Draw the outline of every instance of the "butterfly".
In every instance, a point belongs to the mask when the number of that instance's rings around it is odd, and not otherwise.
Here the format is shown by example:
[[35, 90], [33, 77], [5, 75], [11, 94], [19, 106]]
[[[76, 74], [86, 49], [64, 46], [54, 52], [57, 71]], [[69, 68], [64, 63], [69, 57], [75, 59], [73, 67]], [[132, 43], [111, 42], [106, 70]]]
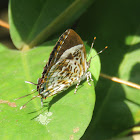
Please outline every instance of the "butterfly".
[[[44, 68], [42, 75], [42, 77], [38, 79], [38, 83], [36, 84], [26, 81], [26, 83], [28, 83], [33, 84], [37, 86], [37, 90], [35, 92], [38, 91], [39, 94], [31, 99], [23, 105], [20, 109], [22, 109], [27, 103], [35, 98], [39, 95], [40, 97], [41, 95], [41, 104], [43, 107], [43, 99], [45, 99], [49, 97], [59, 93], [67, 89], [72, 85], [76, 85], [76, 87], [74, 93], [76, 93], [78, 87], [81, 81], [85, 79], [87, 79], [88, 84], [91, 85], [89, 82], [90, 80], [93, 81], [90, 71], [88, 71], [92, 57], [90, 58], [88, 62], [87, 61], [86, 52], [84, 44], [82, 40], [78, 34], [73, 30], [72, 29], [68, 29], [62, 34], [56, 44], [51, 53], [48, 61]], [[94, 40], [91, 46], [91, 50], [92, 49], [94, 42], [96, 38], [94, 38]], [[34, 93], [33, 91], [33, 93], [20, 97], [21, 98], [25, 97]], [[105, 47], [104, 49], [98, 53], [98, 54], [102, 52], [102, 51], [108, 47]]]

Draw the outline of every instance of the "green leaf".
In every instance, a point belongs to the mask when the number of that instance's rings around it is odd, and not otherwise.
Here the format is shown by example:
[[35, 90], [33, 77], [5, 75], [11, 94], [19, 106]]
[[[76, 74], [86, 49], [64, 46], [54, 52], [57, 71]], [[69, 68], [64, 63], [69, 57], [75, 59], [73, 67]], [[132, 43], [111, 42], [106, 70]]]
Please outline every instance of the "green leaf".
[[[24, 109], [20, 110], [21, 106], [30, 99], [33, 97], [31, 96], [20, 99], [16, 101], [14, 99], [27, 94], [31, 92], [32, 89], [36, 88], [36, 86], [24, 83], [25, 79], [26, 80], [34, 82], [40, 77], [49, 55], [53, 48], [52, 47], [53, 41], [43, 45], [27, 51], [3, 50], [1, 53], [0, 58], [4, 60], [1, 61], [0, 74], [0, 84], [1, 82], [0, 90], [1, 96], [0, 103], [1, 113], [0, 118], [1, 122], [0, 133], [1, 131], [0, 138], [3, 139], [39, 139], [57, 140], [64, 139], [78, 139], [82, 136], [89, 124], [92, 117], [95, 101], [95, 92], [93, 82], [91, 82], [92, 86], [89, 86], [87, 82], [82, 82], [79, 86], [76, 94], [74, 94], [75, 86], [70, 87], [69, 89], [53, 97], [51, 97], [44, 101], [44, 107], [41, 109], [40, 98], [37, 98], [31, 101]], [[94, 78], [95, 83], [98, 79], [100, 70], [100, 66], [99, 57], [97, 56], [92, 60], [90, 70]], [[92, 50], [91, 55], [95, 55], [96, 51]], [[35, 92], [34, 96], [38, 94]], [[88, 49], [87, 52], [89, 47], [85, 47]]]
[[38, 45], [55, 33], [56, 33], [62, 29], [63, 29], [63, 31], [77, 19], [91, 4], [94, 0], [79, 1], [81, 0], [71, 0], [67, 1], [63, 0], [39, 0], [41, 1], [35, 0], [29, 0], [31, 1], [25, 0], [19, 0], [21, 1], [15, 0], [11, 0], [9, 4], [9, 13], [10, 33], [13, 41], [15, 45], [18, 49], [28, 49]]

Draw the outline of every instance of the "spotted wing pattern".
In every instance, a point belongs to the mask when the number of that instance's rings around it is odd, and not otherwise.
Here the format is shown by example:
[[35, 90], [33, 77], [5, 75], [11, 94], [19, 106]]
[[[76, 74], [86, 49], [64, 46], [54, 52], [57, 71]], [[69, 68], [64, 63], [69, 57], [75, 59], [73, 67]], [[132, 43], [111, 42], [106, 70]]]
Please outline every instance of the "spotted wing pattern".
[[[83, 80], [85, 78], [86, 66], [86, 62], [84, 59], [83, 51], [83, 47], [84, 47], [82, 43], [81, 45], [75, 46], [71, 48], [66, 51], [65, 52], [60, 58], [55, 65], [53, 65], [48, 73], [48, 74], [45, 78], [46, 83], [45, 81], [42, 85], [42, 89], [40, 89], [40, 94], [44, 97], [52, 96], [53, 95], [61, 92], [65, 90], [71, 86], [71, 85], [76, 84], [77, 84], [80, 79], [80, 81]], [[72, 57], [69, 57], [70, 56]]]
[[71, 85], [79, 83], [81, 80], [85, 79], [87, 70], [86, 60], [86, 56], [85, 47], [82, 40], [81, 39], [77, 33], [71, 29], [67, 30], [66, 30], [64, 34], [62, 34], [55, 46], [50, 56], [49, 60], [47, 64], [44, 68], [44, 70], [42, 74], [42, 78], [40, 78], [40, 81], [38, 81], [39, 86], [38, 89], [40, 95], [44, 98], [48, 97], [61, 92], [65, 90], [71, 86]]

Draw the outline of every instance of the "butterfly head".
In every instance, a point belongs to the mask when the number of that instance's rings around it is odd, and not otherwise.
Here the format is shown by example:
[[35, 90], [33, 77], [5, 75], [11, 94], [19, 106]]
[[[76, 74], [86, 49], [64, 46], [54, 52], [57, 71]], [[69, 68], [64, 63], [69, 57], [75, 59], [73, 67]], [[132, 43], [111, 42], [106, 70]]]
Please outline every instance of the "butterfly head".
[[37, 91], [40, 93], [38, 94], [42, 96], [42, 98], [45, 98], [44, 94], [41, 93], [44, 91], [44, 86], [42, 86], [44, 82], [44, 79], [43, 78], [39, 78], [38, 81], [37, 87]]
[[43, 81], [43, 78], [39, 78], [38, 81], [37, 87], [37, 91], [40, 89]]

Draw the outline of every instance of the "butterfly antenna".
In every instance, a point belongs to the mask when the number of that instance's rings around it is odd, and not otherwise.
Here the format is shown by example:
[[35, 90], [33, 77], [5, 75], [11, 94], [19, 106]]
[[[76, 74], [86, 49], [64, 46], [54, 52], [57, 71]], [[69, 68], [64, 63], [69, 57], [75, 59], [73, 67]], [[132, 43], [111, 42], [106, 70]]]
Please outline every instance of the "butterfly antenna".
[[37, 90], [29, 94], [23, 96], [16, 99], [14, 100], [17, 100], [28, 96], [35, 93], [36, 91], [37, 93]]
[[34, 83], [33, 82], [27, 81], [26, 81], [24, 82], [27, 83], [35, 85], [39, 85]]
[[88, 68], [90, 66], [91, 60], [92, 59], [96, 56], [103, 52], [104, 51], [109, 47], [107, 46], [102, 50], [97, 53], [97, 54], [90, 58], [90, 60], [88, 62]]
[[24, 108], [31, 100], [35, 99], [38, 95], [32, 98], [28, 101], [22, 106], [21, 105], [20, 110]]
[[94, 45], [96, 38], [95, 36], [91, 45], [90, 51], [89, 51], [88, 55], [87, 59], [88, 58]]

